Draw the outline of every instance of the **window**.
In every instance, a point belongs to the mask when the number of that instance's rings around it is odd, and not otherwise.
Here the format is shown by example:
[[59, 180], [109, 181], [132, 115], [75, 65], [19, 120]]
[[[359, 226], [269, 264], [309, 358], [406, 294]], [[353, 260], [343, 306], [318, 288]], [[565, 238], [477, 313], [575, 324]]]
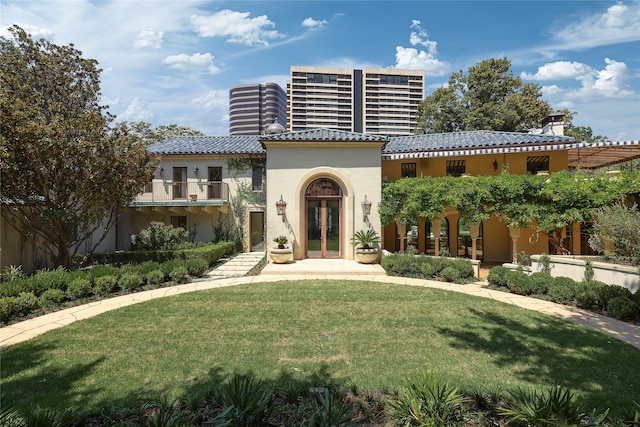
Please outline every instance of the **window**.
[[382, 74], [379, 78], [380, 83], [383, 84], [403, 85], [407, 85], [408, 83], [408, 76], [396, 75], [388, 75]]
[[222, 191], [222, 167], [208, 167], [208, 182], [209, 180], [208, 189], [208, 199], [221, 199]]
[[449, 176], [459, 177], [466, 173], [466, 160], [450, 160], [446, 162], [446, 175]]
[[153, 182], [146, 183], [143, 189], [143, 192], [146, 193], [152, 193], [153, 191]]
[[401, 174], [402, 178], [414, 178], [417, 176], [416, 173], [416, 163], [402, 163], [401, 166]]
[[255, 191], [262, 191], [263, 187], [263, 170], [262, 166], [254, 166], [252, 170], [252, 190]]
[[171, 225], [176, 228], [181, 227], [185, 229], [187, 228], [187, 217], [185, 216], [171, 216], [170, 221], [171, 219]]
[[527, 159], [527, 174], [535, 175], [539, 172], [543, 171], [548, 172], [549, 170], [549, 156], [528, 156]]

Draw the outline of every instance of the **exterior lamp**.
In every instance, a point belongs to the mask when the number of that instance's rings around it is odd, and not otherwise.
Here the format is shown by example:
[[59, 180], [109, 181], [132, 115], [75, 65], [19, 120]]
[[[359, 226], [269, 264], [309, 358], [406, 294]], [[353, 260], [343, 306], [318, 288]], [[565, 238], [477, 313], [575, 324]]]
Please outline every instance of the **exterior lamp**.
[[372, 202], [368, 200], [366, 195], [365, 194], [365, 199], [361, 203], [362, 208], [363, 212], [363, 221], [367, 221], [367, 220], [369, 213], [370, 215]]
[[194, 165], [194, 172], [195, 176], [198, 176], [199, 169], [197, 165]]
[[494, 159], [493, 165], [494, 171], [497, 171], [498, 169], [498, 164], [497, 160]]
[[162, 178], [163, 178], [163, 174], [164, 170], [162, 167], [158, 167], [159, 176]]
[[275, 203], [277, 209], [277, 213], [278, 215], [283, 217], [283, 222], [284, 220], [285, 212], [287, 204], [283, 199], [282, 194], [280, 200]]

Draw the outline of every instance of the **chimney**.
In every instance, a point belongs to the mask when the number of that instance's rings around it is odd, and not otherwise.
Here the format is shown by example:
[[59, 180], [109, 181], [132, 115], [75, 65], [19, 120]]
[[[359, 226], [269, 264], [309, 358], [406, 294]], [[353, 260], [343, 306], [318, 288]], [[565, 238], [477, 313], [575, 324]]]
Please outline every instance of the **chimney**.
[[555, 112], [549, 114], [542, 122], [542, 134], [561, 136], [565, 135], [564, 134], [564, 114], [559, 112]]

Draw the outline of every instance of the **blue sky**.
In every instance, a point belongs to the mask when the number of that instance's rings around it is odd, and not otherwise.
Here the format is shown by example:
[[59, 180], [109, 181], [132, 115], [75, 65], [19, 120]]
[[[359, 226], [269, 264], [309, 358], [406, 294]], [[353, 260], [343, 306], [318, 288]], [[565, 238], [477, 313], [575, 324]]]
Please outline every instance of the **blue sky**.
[[189, 126], [211, 135], [228, 135], [228, 91], [233, 85], [273, 81], [285, 87], [291, 65], [361, 68], [366, 66], [418, 69], [425, 70], [425, 96], [446, 83], [451, 72], [465, 70], [483, 59], [509, 57], [514, 74], [543, 87], [543, 97], [557, 109], [565, 107], [577, 112], [573, 124], [588, 126], [613, 140], [640, 139], [640, 2], [622, 1], [321, 1], [221, 1], [87, 0], [2, 1], [0, 13], [0, 34], [7, 36], [6, 27], [16, 22], [37, 38], [44, 37], [58, 44], [74, 43], [87, 57], [96, 59], [103, 70], [101, 87], [104, 101], [119, 120], [148, 121], [155, 126], [174, 123]]

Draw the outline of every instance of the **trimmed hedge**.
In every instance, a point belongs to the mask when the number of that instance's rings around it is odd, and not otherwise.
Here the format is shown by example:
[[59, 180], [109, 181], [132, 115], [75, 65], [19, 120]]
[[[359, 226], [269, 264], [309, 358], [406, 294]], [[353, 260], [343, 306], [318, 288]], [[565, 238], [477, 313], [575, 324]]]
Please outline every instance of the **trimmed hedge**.
[[391, 254], [382, 259], [381, 265], [389, 275], [424, 279], [431, 280], [437, 279], [449, 282], [455, 282], [466, 281], [474, 276], [473, 264], [469, 260], [457, 258], [436, 257], [424, 255], [402, 254]]

